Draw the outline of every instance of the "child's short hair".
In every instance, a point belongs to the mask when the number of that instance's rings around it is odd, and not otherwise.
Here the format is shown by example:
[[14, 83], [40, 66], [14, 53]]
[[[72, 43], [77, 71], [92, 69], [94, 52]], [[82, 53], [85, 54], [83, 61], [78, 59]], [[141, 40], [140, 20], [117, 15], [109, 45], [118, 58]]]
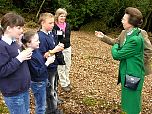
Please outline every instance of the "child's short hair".
[[60, 8], [56, 10], [55, 15], [55, 21], [57, 21], [59, 16], [62, 14], [65, 14], [67, 17], [67, 12], [65, 8]]
[[50, 13], [41, 13], [38, 21], [38, 24], [41, 25], [41, 22], [46, 20], [48, 18], [54, 18], [54, 15]]

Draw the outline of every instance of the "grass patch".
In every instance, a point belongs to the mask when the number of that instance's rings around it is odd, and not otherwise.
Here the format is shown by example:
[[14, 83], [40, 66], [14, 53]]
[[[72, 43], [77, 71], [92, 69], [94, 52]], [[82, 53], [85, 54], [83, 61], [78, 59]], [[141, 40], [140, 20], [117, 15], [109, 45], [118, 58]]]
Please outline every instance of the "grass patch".
[[0, 104], [0, 114], [9, 114], [8, 108], [7, 108], [5, 104], [1, 103]]
[[97, 100], [91, 97], [85, 97], [82, 101], [82, 103], [88, 106], [95, 106], [97, 104]]
[[9, 111], [3, 100], [2, 94], [0, 92], [0, 114], [9, 114]]

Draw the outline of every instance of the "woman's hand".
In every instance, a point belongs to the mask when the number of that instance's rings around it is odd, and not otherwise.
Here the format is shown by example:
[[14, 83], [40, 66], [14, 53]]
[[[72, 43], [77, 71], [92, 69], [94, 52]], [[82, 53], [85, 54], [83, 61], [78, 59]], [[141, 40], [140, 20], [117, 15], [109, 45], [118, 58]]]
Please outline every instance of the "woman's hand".
[[44, 55], [44, 58], [48, 58], [50, 55], [49, 51], [48, 53], [47, 51]]
[[95, 35], [98, 37], [103, 38], [105, 36], [102, 32], [98, 31], [95, 31]]

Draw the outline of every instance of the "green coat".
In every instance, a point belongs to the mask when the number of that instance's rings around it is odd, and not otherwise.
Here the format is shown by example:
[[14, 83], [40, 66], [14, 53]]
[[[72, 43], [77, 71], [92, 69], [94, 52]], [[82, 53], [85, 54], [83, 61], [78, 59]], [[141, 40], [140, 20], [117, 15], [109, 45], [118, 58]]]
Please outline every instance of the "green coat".
[[[134, 28], [131, 34], [127, 35], [126, 36], [126, 40], [122, 46], [121, 47], [117, 44], [115, 44], [112, 48], [112, 53], [113, 59], [118, 60], [120, 61], [119, 70], [119, 82], [121, 82], [122, 93], [121, 94], [121, 101], [122, 109], [129, 114], [139, 114], [139, 113], [141, 110], [141, 93], [143, 85], [144, 79], [144, 41], [139, 29], [138, 28]], [[136, 91], [124, 87], [125, 79], [125, 75], [127, 74], [142, 78], [141, 79], [141, 80]]]
[[[144, 39], [144, 59], [145, 71], [145, 75], [147, 75], [152, 74], [152, 66], [151, 68], [152, 61], [151, 63], [152, 59], [151, 56], [152, 58], [152, 45], [149, 39], [148, 40], [148, 35], [146, 31], [141, 29], [140, 28], [141, 32], [141, 33]], [[125, 37], [125, 36], [127, 32], [126, 30], [122, 30], [122, 31], [118, 37], [119, 38], [112, 38], [108, 36], [104, 35], [104, 37], [102, 38], [98, 37], [100, 40], [110, 45], [114, 45], [116, 42], [120, 44], [121, 47], [124, 41]]]

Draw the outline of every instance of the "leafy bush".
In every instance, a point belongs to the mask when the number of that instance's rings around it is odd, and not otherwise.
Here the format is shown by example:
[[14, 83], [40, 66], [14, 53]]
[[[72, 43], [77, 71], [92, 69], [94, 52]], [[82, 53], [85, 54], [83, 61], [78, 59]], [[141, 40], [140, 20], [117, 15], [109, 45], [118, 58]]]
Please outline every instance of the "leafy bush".
[[[139, 8], [142, 12], [144, 17], [144, 23], [142, 27], [146, 29], [151, 31], [152, 25], [151, 27], [152, 19], [152, 4], [151, 0], [139, 0], [136, 2], [133, 0], [84, 0], [45, 0], [45, 1], [42, 8], [40, 12], [50, 12], [54, 14], [54, 13], [59, 7], [64, 8], [66, 8], [68, 13], [67, 20], [71, 25], [73, 29], [77, 30], [80, 28], [90, 27], [88, 29], [90, 30], [92, 27], [89, 26], [93, 26], [93, 28], [99, 28], [99, 24], [92, 25], [92, 24], [97, 23], [99, 23], [98, 19], [99, 20], [100, 20], [101, 25], [100, 29], [103, 30], [111, 30], [111, 28], [117, 28], [122, 27], [121, 24], [121, 19], [124, 13], [125, 8], [130, 6]], [[42, 2], [42, 0], [1, 0], [0, 2], [0, 6], [1, 10], [0, 13], [5, 14], [6, 11], [14, 10], [20, 13], [26, 13], [25, 17], [29, 19], [26, 20], [32, 20], [36, 22], [35, 18], [40, 6]], [[18, 4], [22, 2], [23, 3], [22, 5]], [[97, 22], [94, 21], [97, 20]]]
[[[99, 28], [101, 29], [107, 29], [121, 27], [121, 19], [124, 13], [125, 8], [128, 7], [136, 7], [142, 11], [144, 18], [147, 14], [147, 12], [151, 10], [151, 4], [150, 0], [138, 0], [138, 2], [136, 2], [132, 0], [123, 0], [125, 1], [117, 0], [80, 0], [76, 1], [68, 0], [58, 0], [59, 6], [60, 7], [65, 7], [68, 11], [69, 13], [68, 20], [71, 24], [73, 28], [79, 29], [80, 27], [86, 29], [86, 25], [88, 25], [88, 22], [91, 27], [94, 20], [94, 19], [99, 20], [101, 20], [102, 25], [104, 26]], [[98, 28], [99, 26], [99, 24], [95, 24], [97, 25], [97, 27], [93, 26], [93, 28]], [[90, 26], [88, 29], [90, 30]], [[85, 25], [82, 27], [80, 26]], [[98, 22], [99, 21], [95, 22], [98, 23]]]

